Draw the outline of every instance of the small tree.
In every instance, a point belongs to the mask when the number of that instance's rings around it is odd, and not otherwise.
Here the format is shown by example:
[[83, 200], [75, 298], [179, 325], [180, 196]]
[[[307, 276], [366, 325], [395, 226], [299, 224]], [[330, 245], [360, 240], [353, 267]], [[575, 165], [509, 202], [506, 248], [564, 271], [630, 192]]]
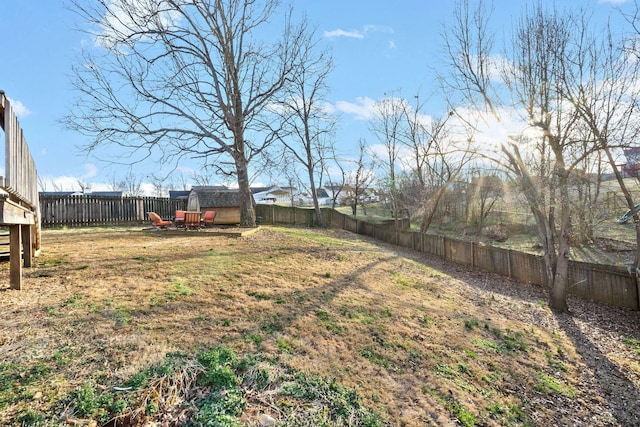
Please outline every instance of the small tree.
[[328, 91], [327, 80], [333, 68], [331, 55], [325, 50], [318, 51], [317, 41], [311, 36], [302, 47], [298, 68], [292, 75], [291, 84], [287, 86], [284, 99], [279, 102], [277, 110], [282, 127], [275, 131], [285, 150], [289, 152], [294, 161], [301, 165], [308, 181], [308, 189], [311, 195], [316, 215], [317, 224], [321, 226], [323, 221], [317, 194], [318, 186], [322, 172], [322, 161], [333, 152], [333, 130], [335, 126], [335, 119], [324, 110], [323, 99]]
[[482, 232], [486, 220], [496, 203], [504, 196], [504, 186], [502, 180], [496, 175], [484, 175], [473, 178], [468, 188], [468, 215], [472, 220], [476, 227], [478, 235]]
[[352, 173], [345, 186], [347, 189], [345, 196], [349, 202], [352, 211], [352, 215], [357, 216], [357, 205], [364, 205], [364, 198], [363, 197], [368, 187], [375, 179], [375, 175], [373, 172], [374, 166], [373, 162], [367, 164], [365, 156], [366, 156], [367, 146], [365, 138], [361, 138], [359, 142], [359, 155], [357, 160], [355, 163], [355, 169]]

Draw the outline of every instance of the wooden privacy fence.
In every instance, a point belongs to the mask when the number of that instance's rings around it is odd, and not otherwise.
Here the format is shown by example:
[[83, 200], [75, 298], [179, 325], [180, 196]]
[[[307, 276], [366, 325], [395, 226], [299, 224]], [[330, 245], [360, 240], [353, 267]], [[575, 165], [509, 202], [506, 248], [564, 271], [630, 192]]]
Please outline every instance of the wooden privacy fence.
[[[394, 223], [378, 224], [358, 220], [334, 210], [323, 207], [322, 211], [324, 224], [375, 238], [382, 241], [442, 258], [446, 260], [476, 268], [524, 282], [546, 286], [546, 276], [544, 264], [542, 256], [492, 246], [474, 242], [469, 242], [437, 235], [396, 229]], [[619, 307], [640, 310], [639, 285], [636, 280], [636, 276], [630, 273], [626, 267], [571, 261], [569, 271], [569, 294]], [[312, 209], [297, 208], [267, 205], [257, 205], [256, 215], [262, 216], [264, 224], [289, 224], [309, 226], [316, 226], [315, 213]]]
[[149, 220], [146, 212], [152, 211], [157, 213], [163, 218], [174, 218], [176, 210], [186, 210], [186, 200], [180, 200], [151, 197], [104, 197], [87, 195], [65, 196], [40, 195], [40, 205], [43, 227], [120, 225], [139, 224]]
[[21, 289], [22, 283], [22, 266], [30, 267], [40, 248], [40, 226], [39, 203], [37, 187], [37, 175], [36, 168], [21, 127], [9, 100], [3, 91], [0, 91], [0, 127], [4, 130], [5, 138], [5, 176], [0, 178], [0, 225], [9, 227], [10, 288]]

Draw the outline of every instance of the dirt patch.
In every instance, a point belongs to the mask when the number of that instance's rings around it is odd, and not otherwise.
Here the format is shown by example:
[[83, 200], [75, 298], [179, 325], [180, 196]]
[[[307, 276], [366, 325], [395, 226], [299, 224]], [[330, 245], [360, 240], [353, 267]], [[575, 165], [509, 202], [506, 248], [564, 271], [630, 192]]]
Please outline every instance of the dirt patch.
[[[131, 229], [44, 230], [43, 250], [34, 267], [25, 271], [23, 291], [0, 290], [0, 374], [20, 372], [10, 379], [21, 387], [0, 388], [0, 421], [17, 426], [27, 413], [53, 422], [74, 409], [72, 395], [89, 382], [98, 389], [112, 389], [172, 353], [189, 354], [222, 345], [269, 362], [269, 366], [322, 377], [356, 390], [363, 403], [389, 425], [640, 425], [640, 313], [606, 307], [580, 300], [570, 300], [572, 315], [555, 315], [547, 308], [545, 290], [448, 263], [340, 230], [312, 230], [264, 227], [252, 234], [235, 237], [210, 233], [143, 232]], [[288, 400], [275, 398], [272, 390], [252, 390], [240, 420], [247, 425], [258, 425], [260, 415], [267, 413], [279, 420], [286, 418]], [[8, 284], [8, 266], [2, 265], [0, 280]]]

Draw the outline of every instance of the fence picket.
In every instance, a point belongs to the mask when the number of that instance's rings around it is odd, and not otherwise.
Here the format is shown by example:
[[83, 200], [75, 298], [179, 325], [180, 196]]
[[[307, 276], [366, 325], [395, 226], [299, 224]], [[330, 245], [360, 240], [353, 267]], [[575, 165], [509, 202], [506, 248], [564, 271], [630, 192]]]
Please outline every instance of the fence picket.
[[147, 212], [154, 211], [164, 218], [173, 218], [176, 210], [186, 210], [186, 201], [152, 197], [126, 197], [122, 198], [106, 197], [100, 197], [88, 195], [67, 196], [41, 195], [40, 200], [43, 227], [116, 225], [139, 224], [148, 221]]

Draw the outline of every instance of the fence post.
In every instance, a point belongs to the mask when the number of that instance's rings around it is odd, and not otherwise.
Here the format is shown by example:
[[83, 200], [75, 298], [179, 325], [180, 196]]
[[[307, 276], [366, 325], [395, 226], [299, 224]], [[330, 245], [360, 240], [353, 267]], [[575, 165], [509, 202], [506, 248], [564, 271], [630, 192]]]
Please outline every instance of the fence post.
[[471, 262], [471, 267], [474, 268], [475, 268], [475, 243], [473, 242], [471, 242], [470, 252]]

